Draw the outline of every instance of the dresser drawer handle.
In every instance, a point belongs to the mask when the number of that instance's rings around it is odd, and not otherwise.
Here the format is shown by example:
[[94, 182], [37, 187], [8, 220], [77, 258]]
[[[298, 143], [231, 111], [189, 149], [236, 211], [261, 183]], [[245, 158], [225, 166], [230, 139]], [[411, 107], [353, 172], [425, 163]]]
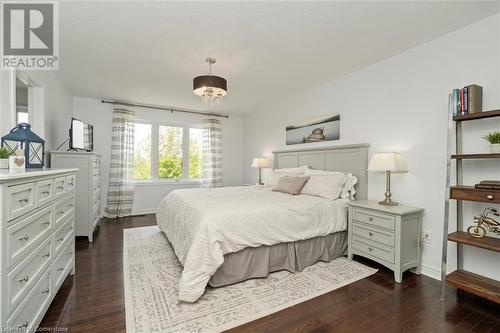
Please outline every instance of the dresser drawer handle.
[[64, 240], [64, 238], [58, 238], [57, 241], [60, 242]]
[[43, 225], [50, 225], [50, 222], [49, 221], [45, 221], [45, 222], [40, 223]]
[[68, 208], [69, 207], [71, 208], [75, 206], [72, 204], [68, 204]]
[[58, 187], [57, 185], [57, 189], [62, 189], [60, 190], [64, 189], [64, 186], [63, 185], [59, 185]]
[[374, 220], [373, 217], [369, 217], [369, 221], [373, 221]]
[[48, 294], [50, 290], [48, 288], [44, 290], [43, 289], [42, 294]]
[[61, 267], [56, 270], [58, 271], [63, 271], [64, 269], [64, 267]]
[[50, 253], [47, 253], [42, 256], [43, 257], [50, 257]]
[[29, 277], [27, 276], [23, 277], [25, 278], [21, 278], [20, 277], [19, 282], [23, 283], [21, 282], [28, 282], [29, 281]]
[[490, 194], [486, 196], [486, 199], [489, 200], [493, 200], [494, 199], [493, 195]]
[[368, 248], [371, 253], [373, 250], [373, 249], [374, 248], [370, 247]]
[[58, 211], [57, 214], [60, 215], [64, 213], [64, 211]]
[[46, 190], [41, 193], [44, 195], [49, 195], [50, 193], [50, 191], [48, 190]]
[[28, 322], [26, 322], [23, 324], [18, 326], [19, 329], [27, 328], [28, 326]]
[[73, 186], [75, 184], [72, 182], [67, 184], [70, 186]]
[[29, 198], [28, 197], [24, 197], [24, 198], [17, 200], [22, 203], [22, 202], [27, 203], [29, 202]]
[[25, 235], [25, 236], [19, 238], [20, 241], [25, 241], [29, 239], [29, 235]]
[[369, 232], [369, 234], [368, 232], [369, 236], [373, 237], [372, 236], [374, 235], [373, 232]]
[[73, 228], [73, 226], [71, 226], [66, 229], [68, 230], [72, 230]]
[[71, 252], [68, 252], [68, 255], [73, 255], [73, 251], [69, 251]]

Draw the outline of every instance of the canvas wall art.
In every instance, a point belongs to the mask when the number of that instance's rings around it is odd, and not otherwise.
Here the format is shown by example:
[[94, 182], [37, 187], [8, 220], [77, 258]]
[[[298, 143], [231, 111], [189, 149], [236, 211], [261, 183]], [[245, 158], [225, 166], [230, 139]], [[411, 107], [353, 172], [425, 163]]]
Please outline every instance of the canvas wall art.
[[338, 114], [328, 116], [314, 119], [295, 124], [290, 125], [286, 127], [286, 144], [288, 145], [317, 142], [336, 140], [340, 140], [340, 115]]

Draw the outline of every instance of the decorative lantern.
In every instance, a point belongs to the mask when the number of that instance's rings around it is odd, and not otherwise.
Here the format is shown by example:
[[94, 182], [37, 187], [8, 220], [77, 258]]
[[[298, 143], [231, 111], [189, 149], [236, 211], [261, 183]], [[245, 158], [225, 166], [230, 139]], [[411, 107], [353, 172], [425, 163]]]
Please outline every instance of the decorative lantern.
[[32, 132], [28, 123], [20, 123], [7, 134], [1, 138], [1, 146], [7, 148], [11, 153], [15, 154], [18, 149], [23, 149], [26, 162], [26, 168], [43, 168], [44, 164], [44, 147], [45, 141], [33, 132]]

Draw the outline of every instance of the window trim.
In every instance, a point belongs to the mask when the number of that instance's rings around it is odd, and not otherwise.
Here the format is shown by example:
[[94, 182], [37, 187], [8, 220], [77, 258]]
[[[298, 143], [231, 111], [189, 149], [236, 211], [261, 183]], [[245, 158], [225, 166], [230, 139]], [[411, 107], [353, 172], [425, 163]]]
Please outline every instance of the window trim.
[[[189, 154], [190, 132], [190, 128], [200, 129], [204, 128], [202, 124], [181, 123], [171, 122], [155, 121], [144, 119], [134, 119], [134, 123], [151, 125], [151, 179], [132, 179], [131, 182], [136, 185], [179, 185], [202, 184], [202, 178], [193, 179], [189, 177]], [[181, 178], [177, 179], [165, 179], [159, 178], [159, 126], [178, 127], [182, 128], [183, 137], [182, 138], [182, 151], [183, 173]]]

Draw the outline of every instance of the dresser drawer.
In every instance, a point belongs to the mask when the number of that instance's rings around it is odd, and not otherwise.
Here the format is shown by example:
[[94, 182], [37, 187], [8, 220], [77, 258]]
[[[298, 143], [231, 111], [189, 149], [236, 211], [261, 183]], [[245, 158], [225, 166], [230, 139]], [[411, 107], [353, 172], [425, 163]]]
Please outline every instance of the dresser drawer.
[[390, 231], [383, 229], [378, 229], [365, 224], [356, 222], [354, 220], [353, 225], [353, 234], [359, 236], [387, 245], [393, 247], [395, 243], [394, 233]]
[[18, 304], [38, 280], [40, 277], [50, 264], [52, 256], [52, 238], [48, 239], [24, 260], [7, 274], [7, 292], [8, 296], [7, 300], [8, 312], [10, 313]]
[[17, 309], [7, 321], [7, 326], [15, 332], [34, 332], [38, 323], [48, 307], [53, 297], [54, 293], [51, 287], [52, 283], [52, 272], [49, 268]]
[[353, 211], [353, 215], [352, 219], [361, 222], [376, 226], [381, 227], [392, 230], [395, 230], [395, 220], [394, 216], [377, 212], [372, 211], [368, 211], [354, 207]]
[[34, 248], [52, 232], [53, 220], [52, 207], [48, 207], [22, 220], [7, 228], [7, 263], [8, 267], [17, 262]]
[[73, 234], [74, 217], [70, 216], [68, 220], [58, 229], [54, 235], [54, 242], [55, 256], [59, 255], [59, 254], [66, 243], [67, 243], [68, 239], [72, 239], [74, 237]]
[[7, 212], [8, 220], [11, 220], [24, 214], [32, 210], [35, 206], [35, 197], [34, 193], [35, 183], [26, 183], [28, 184], [15, 185], [7, 187]]
[[369, 257], [371, 256], [375, 258], [381, 259], [385, 261], [390, 263], [394, 263], [394, 249], [392, 248], [381, 245], [364, 238], [357, 236], [353, 236], [353, 248], [357, 250], [362, 252]]
[[61, 285], [73, 266], [74, 250], [74, 242], [72, 239], [64, 248], [60, 254], [56, 259], [53, 265], [54, 285], [57, 291]]
[[73, 213], [74, 202], [74, 198], [73, 196], [69, 196], [55, 204], [54, 214], [55, 220], [55, 227], [57, 228], [64, 222], [67, 217], [68, 216]]
[[73, 175], [66, 176], [66, 191], [69, 192], [73, 190], [74, 190], [76, 182], [76, 177], [73, 173]]
[[55, 197], [59, 197], [65, 194], [66, 192], [66, 177], [64, 176], [60, 177], [58, 177], [54, 179], [54, 195]]
[[38, 207], [43, 205], [46, 203], [50, 202], [53, 198], [53, 179], [47, 179], [45, 180], [37, 181], [35, 184], [35, 190], [36, 196], [35, 194], [36, 206]]

